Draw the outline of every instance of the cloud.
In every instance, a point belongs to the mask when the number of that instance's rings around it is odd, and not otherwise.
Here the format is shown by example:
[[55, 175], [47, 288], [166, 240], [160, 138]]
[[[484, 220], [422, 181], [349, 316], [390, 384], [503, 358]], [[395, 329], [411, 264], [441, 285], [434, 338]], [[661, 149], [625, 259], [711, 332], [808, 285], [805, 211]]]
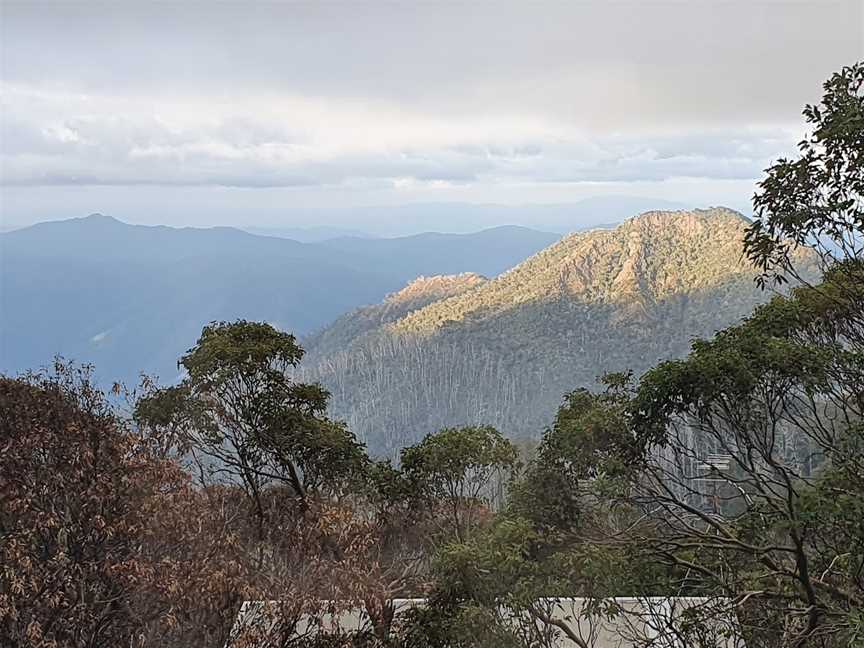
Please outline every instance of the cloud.
[[361, 101], [392, 103], [445, 116], [494, 114], [501, 105], [522, 114], [542, 115], [590, 129], [629, 129], [635, 125], [700, 125], [747, 121], [772, 122], [795, 119], [802, 105], [830, 72], [861, 57], [864, 8], [859, 0], [776, 2], [769, 0], [717, 0], [536, 3], [503, 0], [493, 3], [240, 3], [146, 3], [129, 1], [60, 3], [4, 2], [1, 22], [3, 78], [13, 83], [64, 84], [86, 92], [147, 95], [193, 92], [209, 96], [215, 104], [268, 93], [323, 98], [330, 102]]
[[70, 192], [103, 186], [85, 197], [92, 211], [105, 209], [93, 198], [139, 186], [136, 200], [149, 191], [208, 198], [208, 206], [223, 200], [221, 188], [256, 189], [263, 204], [272, 190], [291, 189], [290, 199], [316, 203], [426, 200], [445, 195], [481, 201], [558, 200], [585, 185], [641, 185], [674, 181], [678, 192], [691, 180], [736, 186], [743, 196], [773, 158], [791, 151], [801, 135], [800, 107], [819, 98], [820, 84], [830, 73], [862, 56], [864, 6], [857, 0], [788, 3], [747, 1], [521, 3], [220, 3], [204, 6], [198, 3], [42, 3], [4, 3], [0, 31], [0, 182], [19, 196], [15, 212], [51, 190], [61, 206]]
[[2, 182], [7, 185], [140, 185], [264, 187], [337, 186], [353, 182], [387, 182], [404, 187], [407, 179], [415, 183], [590, 182], [661, 180], [676, 177], [732, 179], [755, 178], [774, 157], [790, 151], [799, 135], [794, 128], [766, 127], [715, 128], [683, 133], [595, 133], [556, 120], [501, 113], [481, 120], [472, 115], [447, 119], [382, 103], [330, 104], [317, 98], [263, 95], [220, 106], [203, 97], [139, 97], [83, 94], [22, 85], [4, 84]]

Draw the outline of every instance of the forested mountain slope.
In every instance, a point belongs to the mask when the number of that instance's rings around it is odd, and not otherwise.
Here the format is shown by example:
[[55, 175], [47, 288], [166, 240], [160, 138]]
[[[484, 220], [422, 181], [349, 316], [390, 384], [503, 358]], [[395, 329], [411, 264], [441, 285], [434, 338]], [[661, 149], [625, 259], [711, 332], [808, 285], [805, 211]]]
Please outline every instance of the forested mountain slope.
[[[388, 303], [343, 317], [317, 338], [308, 341], [309, 352], [302, 371], [304, 379], [318, 379], [333, 392], [333, 413], [344, 418], [375, 452], [388, 454], [445, 425], [488, 422], [511, 436], [537, 436], [552, 418], [564, 393], [580, 386], [590, 386], [604, 372], [633, 369], [638, 375], [659, 360], [685, 354], [693, 337], [706, 337], [741, 318], [770, 296], [754, 284], [755, 273], [741, 254], [746, 219], [732, 210], [718, 208], [706, 210], [644, 213], [613, 229], [571, 234], [498, 277], [440, 297], [430, 287], [427, 299], [416, 299], [417, 307], [396, 319], [381, 314], [388, 311]], [[806, 259], [807, 272], [815, 272], [813, 259]]]
[[319, 333], [303, 340], [307, 347], [315, 349], [319, 356], [343, 350], [363, 335], [374, 333], [382, 326], [396, 322], [408, 315], [434, 302], [468, 292], [486, 283], [488, 279], [476, 273], [468, 273], [454, 275], [437, 275], [429, 277], [421, 276], [411, 282], [399, 291], [389, 295], [379, 304], [361, 307], [342, 316]]

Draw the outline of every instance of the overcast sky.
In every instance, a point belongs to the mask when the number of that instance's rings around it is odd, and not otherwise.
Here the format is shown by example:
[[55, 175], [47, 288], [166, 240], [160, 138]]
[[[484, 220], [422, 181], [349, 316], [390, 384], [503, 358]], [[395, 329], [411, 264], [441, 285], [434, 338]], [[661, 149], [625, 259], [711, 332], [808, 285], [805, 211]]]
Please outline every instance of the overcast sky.
[[103, 211], [129, 221], [173, 224], [322, 225], [290, 222], [289, 208], [403, 204], [415, 202], [562, 203], [607, 194], [640, 195], [704, 205], [726, 204], [745, 210], [760, 172], [777, 156], [792, 152], [803, 133], [801, 107], [821, 96], [821, 83], [836, 69], [864, 58], [864, 4], [863, 0], [761, 1], [440, 3], [291, 3], [13, 2], [2, 0], [2, 38], [1, 215], [6, 226]]

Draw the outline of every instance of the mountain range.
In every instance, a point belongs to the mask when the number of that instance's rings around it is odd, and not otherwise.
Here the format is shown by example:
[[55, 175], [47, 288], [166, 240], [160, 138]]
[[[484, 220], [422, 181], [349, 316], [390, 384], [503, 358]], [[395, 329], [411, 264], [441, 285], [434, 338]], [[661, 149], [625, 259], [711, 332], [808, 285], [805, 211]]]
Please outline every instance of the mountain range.
[[[183, 212], [154, 213], [151, 205], [123, 204], [123, 218], [136, 223], [174, 222], [181, 226], [230, 225], [257, 235], [286, 238], [302, 242], [315, 242], [346, 236], [365, 238], [386, 237], [403, 237], [425, 232], [471, 233], [504, 225], [519, 225], [533, 229], [563, 234], [580, 229], [618, 223], [635, 214], [651, 210], [677, 210], [691, 208], [691, 204], [646, 196], [616, 194], [593, 196], [558, 204], [509, 204], [450, 202], [420, 202], [392, 205], [314, 207], [286, 206], [278, 203], [267, 206], [257, 205], [241, 210], [229, 203], [212, 203], [203, 208], [185, 204]], [[45, 209], [14, 211], [0, 203], [0, 233], [20, 228], [25, 224], [58, 219], [54, 213]]]
[[266, 321], [302, 336], [313, 333], [349, 310], [377, 301], [419, 275], [475, 272], [495, 276], [558, 239], [560, 235], [510, 225], [470, 234], [423, 234], [386, 240], [345, 237], [311, 243], [255, 235], [232, 228], [179, 228], [130, 225], [107, 216], [93, 215], [85, 218], [48, 222], [0, 234], [0, 311], [0, 370], [12, 373], [49, 364], [55, 354], [94, 364], [99, 378], [136, 383], [139, 372], [154, 374], [169, 382], [177, 377], [176, 359], [195, 342], [203, 325], [214, 320], [252, 319]]
[[[706, 210], [645, 213], [611, 229], [570, 234], [500, 275], [489, 279], [473, 274], [418, 279], [377, 305], [362, 308], [342, 317], [307, 342], [309, 353], [297, 377], [321, 382], [333, 393], [332, 408], [378, 454], [395, 455], [399, 449], [440, 428], [460, 424], [490, 423], [511, 437], [536, 437], [549, 424], [564, 394], [577, 388], [596, 386], [596, 379], [605, 372], [632, 370], [637, 376], [660, 360], [685, 355], [693, 338], [706, 337], [742, 318], [771, 295], [755, 285], [755, 273], [742, 254], [742, 238], [749, 221], [735, 211], [717, 208]], [[801, 258], [801, 270], [807, 274], [816, 273], [815, 259]]]
[[[328, 227], [296, 229], [273, 228], [280, 235], [306, 240], [330, 238], [325, 231], [338, 234], [339, 229], [361, 231], [367, 236], [403, 236], [426, 231], [439, 231], [443, 226], [448, 232], [468, 233], [505, 224], [528, 226], [534, 229], [564, 234], [579, 228], [603, 226], [620, 222], [632, 215], [650, 210], [677, 210], [689, 208], [686, 203], [642, 196], [611, 195], [589, 197], [576, 201], [557, 204], [518, 204], [514, 205], [452, 202], [434, 203], [413, 203], [401, 205], [307, 209], [299, 208], [279, 210], [279, 218], [291, 223], [326, 223]], [[266, 233], [262, 227], [256, 227], [254, 233]]]
[[[95, 366], [99, 380], [135, 383], [140, 371], [169, 383], [178, 378], [177, 359], [196, 339], [208, 321], [263, 320], [299, 336], [307, 354], [296, 376], [321, 383], [332, 392], [332, 415], [345, 420], [374, 453], [388, 456], [440, 427], [487, 422], [513, 437], [536, 437], [550, 421], [565, 392], [591, 385], [605, 372], [633, 370], [637, 375], [661, 359], [685, 355], [693, 338], [706, 337], [743, 317], [770, 295], [756, 288], [754, 271], [742, 256], [742, 237], [749, 220], [725, 207], [703, 210], [650, 211], [616, 226], [561, 235], [514, 226], [497, 227], [470, 234], [429, 233], [391, 239], [350, 236], [303, 242], [227, 228], [178, 228], [129, 225], [104, 215], [44, 223], [0, 235], [2, 329], [0, 333], [0, 371], [13, 373], [48, 364], [56, 354]], [[805, 272], [816, 272], [812, 259], [802, 260]]]

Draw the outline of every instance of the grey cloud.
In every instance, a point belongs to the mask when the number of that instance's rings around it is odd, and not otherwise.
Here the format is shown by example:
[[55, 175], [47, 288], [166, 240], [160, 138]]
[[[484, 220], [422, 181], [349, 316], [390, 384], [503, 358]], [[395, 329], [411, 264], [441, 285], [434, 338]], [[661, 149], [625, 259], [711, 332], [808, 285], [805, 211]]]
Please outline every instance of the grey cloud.
[[824, 0], [808, 2], [749, 0], [718, 2], [712, 0], [615, 2], [377, 3], [145, 3], [120, 1], [112, 3], [3, 3], [3, 77], [15, 81], [74, 84], [92, 91], [143, 88], [153, 92], [175, 92], [196, 86], [221, 99], [262, 90], [345, 99], [378, 99], [439, 110], [444, 114], [493, 113], [504, 107], [617, 130], [647, 123], [729, 123], [740, 119], [795, 120], [801, 104], [830, 72], [864, 55], [864, 5], [858, 0]]
[[596, 137], [589, 139], [539, 141], [534, 143], [473, 145], [357, 154], [347, 152], [327, 159], [291, 160], [267, 157], [272, 147], [290, 151], [296, 140], [266, 127], [228, 128], [223, 126], [180, 135], [159, 129], [148, 132], [136, 125], [126, 132], [120, 120], [101, 128], [96, 124], [68, 121], [62, 126], [76, 135], [66, 142], [54, 141], [35, 153], [3, 154], [3, 182], [8, 185], [120, 184], [211, 185], [237, 187], [339, 185], [355, 180], [376, 180], [461, 183], [472, 182], [583, 182], [658, 181], [676, 177], [727, 179], [753, 179], [775, 158], [794, 149], [795, 138], [786, 132], [728, 131], [658, 137]]
[[659, 182], [680, 178], [752, 182], [772, 160], [795, 149], [803, 103], [818, 100], [821, 83], [833, 70], [864, 57], [864, 5], [858, 0], [829, 0], [809, 2], [738, 1], [511, 3], [152, 3], [120, 1], [64, 3], [0, 2], [0, 79], [14, 90], [4, 93], [0, 118], [0, 183], [18, 187], [161, 186], [179, 188], [309, 188], [319, 200], [326, 190], [391, 192], [392, 200], [405, 200], [440, 186], [482, 187], [489, 202], [520, 185]]

